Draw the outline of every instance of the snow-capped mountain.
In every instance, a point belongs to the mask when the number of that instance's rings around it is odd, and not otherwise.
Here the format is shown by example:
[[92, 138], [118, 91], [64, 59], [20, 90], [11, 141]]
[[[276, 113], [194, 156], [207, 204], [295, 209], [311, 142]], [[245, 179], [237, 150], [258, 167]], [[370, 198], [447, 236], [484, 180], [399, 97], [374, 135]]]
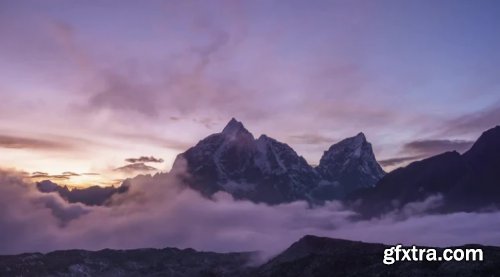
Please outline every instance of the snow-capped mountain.
[[367, 140], [363, 133], [360, 133], [353, 137], [345, 139], [336, 144], [332, 145], [323, 155], [317, 168], [316, 168], [322, 179], [332, 184], [327, 187], [327, 191], [320, 189], [321, 193], [317, 193], [319, 198], [322, 196], [327, 198], [338, 197], [342, 198], [357, 189], [369, 187], [372, 187], [386, 174], [376, 160], [371, 145]]
[[[199, 191], [206, 196], [210, 196], [218, 191], [225, 191], [240, 199], [248, 199], [253, 201], [274, 204], [289, 202], [300, 199], [309, 201], [334, 199], [343, 196], [346, 192], [338, 193], [338, 187], [348, 192], [348, 186], [361, 187], [372, 186], [384, 173], [376, 161], [370, 145], [363, 136], [345, 140], [333, 146], [325, 154], [317, 170], [311, 166], [289, 146], [263, 134], [257, 139], [244, 127], [242, 123], [233, 118], [220, 133], [213, 134], [202, 140], [198, 144], [179, 155], [174, 163], [174, 169], [186, 166], [186, 174], [181, 175], [184, 182], [191, 187]], [[324, 193], [333, 191], [334, 193]]]
[[257, 202], [262, 202], [274, 204], [307, 198], [307, 192], [318, 183], [318, 177], [314, 169], [290, 147], [264, 135], [256, 139], [249, 131], [245, 129], [242, 123], [232, 119], [221, 133], [213, 134], [199, 142], [196, 146], [179, 155], [174, 163], [174, 168], [178, 167], [178, 163], [185, 163], [187, 167], [187, 174], [183, 180], [191, 187], [198, 190], [203, 194], [209, 196], [218, 191], [225, 191], [231, 193], [234, 197], [248, 199]]

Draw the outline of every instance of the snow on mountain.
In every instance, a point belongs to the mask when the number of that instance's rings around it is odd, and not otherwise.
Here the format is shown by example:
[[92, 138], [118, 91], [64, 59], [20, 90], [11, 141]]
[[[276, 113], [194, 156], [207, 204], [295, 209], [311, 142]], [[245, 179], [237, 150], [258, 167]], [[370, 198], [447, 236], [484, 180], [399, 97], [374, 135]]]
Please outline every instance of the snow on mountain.
[[[177, 157], [172, 168], [178, 168], [180, 164], [186, 165], [187, 171], [182, 177], [185, 184], [199, 191], [204, 195], [209, 197], [217, 191], [225, 191], [240, 199], [248, 199], [252, 201], [273, 204], [302, 200], [312, 201], [333, 199], [343, 195], [337, 192], [338, 188], [348, 191], [347, 186], [358, 187], [372, 186], [384, 173], [376, 161], [370, 145], [362, 134], [350, 139], [345, 140], [333, 146], [326, 152], [318, 169], [312, 167], [288, 145], [262, 134], [257, 140], [241, 123], [233, 118], [221, 132], [209, 136]], [[336, 193], [323, 193], [333, 189]]]
[[357, 189], [369, 187], [373, 187], [385, 174], [385, 173], [376, 160], [371, 144], [367, 141], [364, 133], [360, 133], [353, 137], [344, 139], [338, 143], [331, 146], [323, 155], [317, 168], [316, 168], [322, 179], [331, 182], [339, 184], [333, 193], [340, 197], [345, 196]]

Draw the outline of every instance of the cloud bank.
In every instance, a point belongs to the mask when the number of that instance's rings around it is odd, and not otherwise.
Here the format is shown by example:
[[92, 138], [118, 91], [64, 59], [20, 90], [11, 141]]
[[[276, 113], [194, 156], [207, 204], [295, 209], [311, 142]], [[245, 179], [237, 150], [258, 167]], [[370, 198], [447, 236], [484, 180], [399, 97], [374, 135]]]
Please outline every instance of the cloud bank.
[[112, 204], [106, 207], [92, 207], [66, 203], [55, 193], [43, 194], [35, 190], [33, 184], [23, 180], [22, 176], [14, 172], [0, 171], [0, 247], [0, 254], [5, 254], [75, 248], [96, 250], [106, 248], [121, 249], [151, 247], [159, 248], [166, 247], [194, 248], [199, 250], [222, 251], [238, 251], [261, 250], [268, 257], [279, 252], [304, 235], [308, 234], [374, 242], [446, 246], [470, 243], [500, 244], [500, 223], [497, 219], [500, 213], [459, 213], [443, 215], [426, 215], [425, 210], [439, 204], [442, 198], [435, 196], [420, 203], [411, 203], [401, 209], [377, 219], [367, 220], [355, 220], [355, 213], [347, 209], [337, 202], [328, 202], [323, 207], [310, 208], [304, 201], [272, 206], [244, 201], [236, 201], [227, 193], [217, 193], [213, 200], [204, 198], [194, 191], [179, 187], [173, 178], [165, 174], [158, 174], [152, 177], [140, 176], [127, 181], [130, 186], [129, 192], [115, 195], [112, 199]]

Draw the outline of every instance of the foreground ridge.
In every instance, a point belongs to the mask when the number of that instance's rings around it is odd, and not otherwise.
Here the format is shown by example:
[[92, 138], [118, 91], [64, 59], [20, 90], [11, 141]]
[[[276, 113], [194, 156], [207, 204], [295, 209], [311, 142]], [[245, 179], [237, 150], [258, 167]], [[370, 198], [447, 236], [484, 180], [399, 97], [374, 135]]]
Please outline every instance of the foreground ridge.
[[387, 245], [337, 239], [307, 235], [293, 244], [287, 249], [264, 264], [256, 265], [258, 252], [228, 253], [200, 252], [192, 249], [181, 250], [176, 248], [152, 249], [87, 251], [79, 250], [56, 251], [46, 254], [37, 253], [8, 256], [0, 256], [0, 276], [194, 276], [307, 276], [459, 276], [498, 276], [500, 272], [500, 247], [492, 247], [476, 245], [467, 245], [456, 248], [481, 248], [484, 252], [484, 262], [401, 262], [388, 266], [383, 263], [383, 253]]

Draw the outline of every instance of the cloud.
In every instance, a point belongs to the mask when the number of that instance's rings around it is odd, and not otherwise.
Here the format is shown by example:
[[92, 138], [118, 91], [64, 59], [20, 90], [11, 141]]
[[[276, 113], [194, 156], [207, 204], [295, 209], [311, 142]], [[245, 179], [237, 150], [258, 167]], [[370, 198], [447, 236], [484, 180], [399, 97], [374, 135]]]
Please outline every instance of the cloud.
[[164, 161], [164, 160], [160, 158], [156, 158], [152, 156], [146, 157], [148, 156], [142, 156], [138, 158], [131, 158], [125, 159], [126, 162], [133, 163], [144, 163], [148, 162], [157, 163], [163, 163]]
[[399, 156], [379, 161], [380, 164], [385, 167], [392, 167], [404, 165], [410, 162], [422, 159], [439, 154], [450, 151], [456, 151], [462, 153], [469, 149], [473, 145], [474, 141], [462, 140], [436, 139], [426, 139], [422, 140], [417, 140], [404, 144], [401, 153], [407, 155]]
[[63, 175], [65, 174], [57, 175], [51, 175], [47, 173], [43, 172], [34, 172], [30, 177], [30, 178], [35, 179], [44, 179], [63, 180], [69, 180], [71, 176]]
[[118, 137], [129, 139], [141, 143], [145, 143], [154, 145], [159, 147], [163, 147], [183, 151], [187, 149], [192, 146], [192, 144], [182, 141], [172, 139], [163, 137], [146, 134], [126, 134], [120, 133], [116, 135], [120, 136]]
[[300, 202], [271, 206], [244, 201], [236, 201], [228, 193], [217, 193], [212, 200], [203, 197], [195, 191], [178, 186], [177, 181], [167, 174], [160, 174], [152, 177], [140, 176], [126, 181], [130, 186], [127, 192], [113, 196], [109, 207], [90, 207], [66, 204], [57, 194], [41, 194], [33, 190], [33, 185], [25, 182], [16, 173], [0, 171], [0, 228], [2, 232], [0, 254], [64, 249], [94, 249], [111, 248], [120, 249], [150, 247], [162, 248], [167, 246], [212, 251], [235, 251], [264, 250], [266, 257], [275, 254], [306, 234], [393, 244], [400, 243], [433, 246], [443, 246], [475, 243], [499, 245], [500, 238], [498, 217], [500, 212], [482, 213], [458, 213], [442, 215], [426, 214], [428, 210], [440, 204], [443, 199], [439, 196], [432, 196], [422, 202], [410, 203], [398, 210], [381, 217], [368, 220], [355, 220], [356, 213], [346, 209], [340, 202], [328, 202], [324, 206], [311, 208], [306, 202]]
[[49, 22], [49, 30], [59, 45], [61, 45], [65, 53], [79, 66], [83, 69], [89, 69], [93, 67], [91, 60], [86, 53], [75, 40], [75, 34], [76, 30], [72, 25], [62, 21], [55, 21], [53, 20]]
[[[183, 42], [182, 50], [175, 50], [168, 54], [172, 58], [168, 63], [164, 63], [160, 66], [152, 64], [143, 68], [138, 69], [127, 63], [119, 66], [127, 70], [106, 69], [95, 67], [85, 69], [92, 71], [98, 82], [90, 81], [98, 85], [90, 85], [91, 94], [89, 98], [87, 108], [94, 109], [105, 109], [125, 113], [134, 112], [143, 115], [149, 119], [158, 118], [163, 115], [165, 110], [172, 111], [182, 114], [191, 114], [202, 106], [223, 105], [238, 95], [238, 91], [228, 87], [226, 81], [213, 79], [208, 73], [207, 69], [214, 63], [223, 59], [220, 55], [231, 52], [221, 51], [230, 45], [232, 34], [225, 30], [225, 26], [218, 26], [200, 14], [195, 13], [195, 18], [191, 19], [186, 27], [201, 39], [190, 41], [178, 40]], [[65, 34], [64, 48], [74, 44], [74, 35]], [[80, 51], [70, 51], [75, 54], [76, 59], [80, 59]], [[179, 117], [169, 115], [168, 118], [175, 120]], [[72, 39], [72, 43], [65, 42]], [[222, 97], [226, 101], [219, 101]]]
[[158, 169], [147, 165], [143, 163], [135, 163], [127, 165], [115, 169], [113, 170], [129, 174], [138, 173], [142, 173], [146, 172], [157, 171]]
[[158, 103], [155, 96], [158, 93], [150, 87], [144, 84], [140, 84], [136, 82], [131, 82], [132, 78], [121, 76], [117, 74], [107, 73], [108, 77], [105, 78], [105, 87], [92, 96], [89, 101], [90, 107], [97, 108], [109, 108], [115, 110], [135, 111], [150, 117], [156, 117], [158, 114]]
[[445, 126], [446, 132], [453, 134], [467, 134], [481, 132], [494, 127], [500, 124], [500, 102], [481, 110], [458, 117], [447, 122]]
[[86, 207], [76, 204], [68, 204], [55, 194], [43, 194], [37, 191], [34, 185], [24, 181], [24, 175], [16, 172], [0, 170], [0, 228], [2, 231], [0, 238], [1, 251], [7, 253], [15, 249], [20, 252], [32, 248], [36, 248], [43, 249], [46, 245], [46, 238], [50, 241], [54, 239], [51, 233], [56, 234], [63, 226], [83, 215], [88, 211]]
[[40, 204], [44, 206], [50, 210], [52, 215], [59, 220], [58, 222], [59, 226], [63, 226], [89, 212], [90, 211], [86, 206], [78, 204], [69, 204], [65, 201], [59, 197], [52, 195], [41, 195], [34, 199], [33, 202], [35, 205]]
[[229, 41], [230, 37], [228, 33], [220, 29], [216, 29], [208, 24], [204, 24], [200, 22], [197, 29], [201, 31], [209, 36], [209, 41], [206, 45], [200, 46], [194, 46], [190, 48], [190, 49], [194, 55], [198, 56], [199, 59], [195, 68], [195, 73], [201, 73], [210, 63], [214, 58], [215, 54], [226, 46], [227, 46]]
[[32, 173], [29, 177], [30, 178], [37, 180], [48, 180], [46, 179], [53, 180], [68, 180], [72, 178], [73, 177], [77, 177], [82, 175], [77, 173], [68, 171], [66, 172], [61, 173], [63, 174], [58, 174], [52, 175], [45, 172], [41, 172], [37, 171]]
[[[77, 40], [80, 30], [65, 22], [52, 22], [55, 41], [63, 51], [71, 55], [71, 59], [80, 65], [84, 76], [88, 76], [82, 89], [74, 92], [87, 98], [87, 102], [76, 110], [88, 114], [89, 110], [97, 110], [105, 114], [118, 113], [120, 118], [142, 115], [149, 121], [169, 119], [176, 120], [181, 117], [200, 118], [199, 123], [208, 128], [213, 127], [215, 120], [223, 110], [223, 117], [244, 113], [252, 117], [263, 117], [262, 98], [267, 93], [254, 89], [255, 82], [251, 82], [250, 86], [244, 86], [239, 73], [230, 68], [240, 52], [238, 47], [246, 36], [245, 27], [246, 22], [235, 16], [234, 10], [239, 9], [237, 4], [230, 4], [218, 11], [216, 21], [204, 6], [172, 5], [167, 12], [177, 11], [191, 15], [181, 18], [172, 15], [168, 20], [170, 26], [180, 26], [196, 38], [187, 40], [180, 38], [175, 41], [182, 47], [164, 48], [163, 54], [168, 57], [168, 61], [156, 62], [138, 62], [127, 59], [110, 59], [106, 61], [110, 66], [103, 67], [101, 61], [93, 60], [92, 49]], [[254, 59], [257, 68], [262, 69], [259, 59]], [[242, 94], [246, 94], [245, 101], [242, 101]], [[231, 20], [231, 24], [222, 23], [227, 20]], [[164, 32], [168, 34], [171, 30], [167, 28]], [[267, 74], [261, 74], [267, 79]], [[163, 41], [166, 37], [159, 37]]]
[[[426, 119], [438, 108], [457, 100], [459, 93], [437, 93], [432, 105], [414, 105], [415, 101], [426, 100], [418, 92], [433, 91], [453, 82], [421, 70], [421, 61], [434, 59], [414, 59], [411, 51], [390, 52], [394, 59], [365, 59], [364, 55], [381, 54], [371, 43], [373, 30], [367, 22], [373, 21], [373, 11], [350, 5], [320, 5], [306, 9], [292, 8], [277, 5], [239, 3], [239, 10], [228, 8], [228, 4], [213, 5], [199, 2], [188, 4], [170, 3], [167, 8], [147, 5], [138, 10], [135, 17], [122, 20], [126, 12], [120, 13], [112, 20], [90, 8], [88, 13], [98, 22], [109, 22], [104, 29], [80, 25], [81, 11], [86, 5], [64, 9], [66, 23], [55, 19], [47, 6], [40, 7], [44, 20], [51, 20], [49, 36], [29, 10], [29, 5], [10, 14], [0, 25], [10, 39], [4, 43], [14, 49], [7, 53], [13, 65], [22, 64], [19, 70], [40, 92], [37, 98], [44, 99], [45, 106], [34, 99], [25, 116], [32, 125], [41, 113], [50, 126], [60, 121], [79, 124], [73, 131], [91, 136], [100, 133], [99, 139], [106, 139], [105, 133], [124, 123], [145, 123], [144, 131], [158, 130], [156, 123], [165, 124], [165, 117], [206, 117], [215, 120], [220, 117], [241, 116], [247, 121], [253, 120], [260, 129], [274, 130], [283, 137], [291, 133], [328, 129], [337, 135], [373, 128], [376, 140], [400, 145], [400, 138], [417, 131]], [[482, 117], [481, 122], [497, 120], [499, 114], [486, 112], [482, 115], [467, 116], [452, 124], [469, 128], [478, 126], [471, 118]], [[16, 93], [17, 82], [3, 82], [5, 98], [23, 102], [33, 98], [20, 99], [27, 93]], [[297, 142], [306, 144], [329, 143], [321, 138], [297, 137]], [[320, 149], [309, 149], [304, 155], [321, 155]], [[161, 125], [164, 132], [174, 132], [180, 129]], [[82, 102], [91, 111], [72, 108]], [[451, 112], [469, 105], [446, 106]], [[444, 70], [455, 77], [469, 75], [461, 73]], [[466, 63], [449, 69], [473, 68]], [[67, 112], [64, 120], [60, 119], [59, 107]], [[136, 30], [149, 30], [141, 33], [140, 41], [135, 38]], [[399, 61], [416, 62], [415, 66], [401, 65]], [[387, 136], [389, 130], [402, 136]], [[126, 124], [124, 128], [130, 128], [141, 124]], [[355, 35], [352, 29], [368, 35]], [[284, 9], [274, 16], [273, 9]], [[51, 127], [62, 132], [68, 128]], [[23, 91], [29, 84], [24, 84], [18, 88]], [[75, 63], [82, 66], [81, 72], [76, 69]], [[317, 32], [327, 26], [328, 32]], [[174, 147], [185, 147], [173, 141]], [[482, 96], [489, 97], [488, 92], [482, 91]], [[416, 44], [404, 42], [403, 47]], [[198, 135], [186, 130], [193, 138]], [[120, 7], [127, 10], [135, 5]], [[18, 24], [25, 28], [11, 28]], [[483, 97], [476, 97], [480, 103]]]
[[80, 174], [74, 172], [66, 171], [67, 172], [63, 172], [62, 175], [76, 177], [76, 176], [80, 176]]
[[458, 140], [436, 139], [430, 139], [426, 140], [421, 140], [413, 141], [404, 145], [404, 149], [406, 152], [423, 154], [424, 155], [433, 155], [438, 154], [449, 151], [454, 151], [463, 152], [469, 149], [473, 145], [474, 141]]
[[49, 174], [45, 172], [36, 171], [34, 172], [33, 172], [31, 176], [33, 177], [34, 176], [46, 176]]
[[301, 134], [299, 135], [295, 135], [289, 136], [290, 141], [293, 143], [308, 144], [320, 145], [327, 144], [331, 144], [337, 141], [329, 137], [324, 136], [317, 134]]
[[50, 140], [34, 138], [26, 137], [14, 136], [4, 135], [0, 135], [0, 148], [24, 149], [43, 150], [67, 150], [72, 148], [72, 146], [65, 142], [58, 142]]
[[421, 159], [425, 157], [426, 156], [418, 155], [416, 156], [411, 156], [397, 157], [378, 161], [381, 166], [387, 167], [396, 166], [404, 163], [413, 161]]
[[93, 173], [92, 172], [88, 173], [81, 173], [81, 175], [90, 176], [98, 176], [101, 174], [97, 173]]

